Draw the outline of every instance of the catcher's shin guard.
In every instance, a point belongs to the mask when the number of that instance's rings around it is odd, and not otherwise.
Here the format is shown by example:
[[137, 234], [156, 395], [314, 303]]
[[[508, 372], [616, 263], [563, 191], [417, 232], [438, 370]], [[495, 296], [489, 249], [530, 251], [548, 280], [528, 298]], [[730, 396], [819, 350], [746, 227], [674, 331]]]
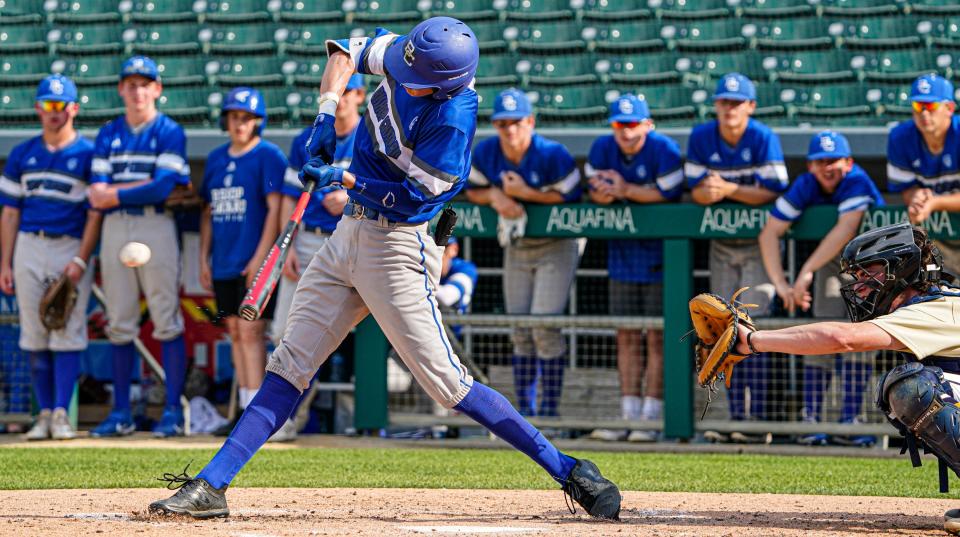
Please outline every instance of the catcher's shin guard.
[[882, 381], [878, 402], [881, 409], [885, 411], [890, 419], [921, 440], [931, 452], [938, 456], [943, 463], [960, 475], [960, 409], [959, 404], [945, 385], [941, 368], [925, 366], [917, 362], [911, 362], [898, 366], [886, 374]]

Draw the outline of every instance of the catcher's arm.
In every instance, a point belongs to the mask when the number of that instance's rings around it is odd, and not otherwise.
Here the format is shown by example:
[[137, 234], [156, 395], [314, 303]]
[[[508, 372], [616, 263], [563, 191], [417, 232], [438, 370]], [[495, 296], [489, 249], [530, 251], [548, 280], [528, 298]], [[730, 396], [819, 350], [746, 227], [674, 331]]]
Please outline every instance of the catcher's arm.
[[756, 352], [773, 352], [802, 355], [814, 355], [885, 350], [905, 350], [905, 346], [895, 337], [878, 326], [870, 322], [854, 323], [832, 322], [819, 322], [774, 330], [755, 331], [741, 324], [736, 347], [737, 352], [749, 353], [748, 338]]

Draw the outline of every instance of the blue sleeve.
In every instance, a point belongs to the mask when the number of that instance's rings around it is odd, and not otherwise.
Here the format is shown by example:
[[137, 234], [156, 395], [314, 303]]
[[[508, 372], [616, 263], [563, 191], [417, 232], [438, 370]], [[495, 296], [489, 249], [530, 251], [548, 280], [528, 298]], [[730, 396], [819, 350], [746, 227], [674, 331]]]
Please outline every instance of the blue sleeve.
[[698, 185], [706, 176], [708, 172], [706, 165], [708, 156], [703, 154], [702, 141], [705, 132], [695, 128], [692, 133], [688, 141], [688, 149], [686, 161], [684, 165], [684, 174], [686, 178], [688, 188], [692, 189]]
[[567, 203], [579, 200], [582, 194], [581, 175], [573, 157], [564, 146], [557, 144], [546, 158], [545, 166], [549, 172], [547, 184], [543, 190], [553, 190], [559, 192]]
[[476, 145], [472, 153], [472, 166], [467, 184], [465, 189], [473, 189], [488, 188], [491, 186], [499, 186], [499, 179], [493, 167], [493, 159], [489, 149], [491, 145], [487, 140], [494, 140], [494, 143], [498, 143], [496, 138], [491, 138]]
[[109, 133], [110, 123], [101, 128], [95, 140], [93, 157], [91, 164], [91, 183], [112, 183], [112, 166], [109, 161], [109, 157], [111, 152], [110, 144], [111, 142]]
[[[169, 180], [175, 185], [186, 185], [190, 183], [189, 172], [189, 167], [186, 154], [186, 138], [183, 128], [179, 125], [171, 121], [170, 125], [158, 136], [157, 145], [157, 160], [153, 178], [155, 181], [161, 179], [165, 182]], [[171, 179], [166, 179], [167, 174]]]
[[399, 36], [381, 28], [377, 28], [374, 38], [351, 38], [326, 41], [326, 45], [328, 56], [339, 51], [347, 53], [354, 63], [356, 72], [361, 74], [384, 75], [383, 61], [385, 52], [390, 43]]
[[118, 196], [121, 206], [127, 207], [134, 206], [154, 205], [161, 203], [166, 200], [176, 185], [180, 174], [168, 173], [159, 174], [152, 180], [140, 186], [118, 190]]
[[856, 170], [850, 174], [842, 181], [838, 190], [838, 214], [843, 214], [856, 211], [864, 211], [868, 209], [876, 203], [877, 199], [874, 193], [876, 189], [868, 175], [860, 170]]
[[909, 149], [910, 145], [901, 134], [904, 130], [898, 126], [893, 129], [888, 137], [887, 158], [888, 191], [895, 193], [903, 191], [920, 184], [912, 165], [912, 160]]
[[656, 186], [663, 196], [670, 201], [676, 201], [682, 196], [684, 181], [682, 167], [682, 161], [679, 146], [675, 141], [669, 138], [664, 138], [664, 142], [658, 147], [656, 177]]
[[21, 180], [21, 170], [20, 165], [22, 158], [23, 144], [15, 147], [9, 155], [4, 167], [2, 176], [0, 176], [0, 205], [21, 209], [23, 202], [23, 190]]
[[281, 193], [284, 186], [284, 180], [287, 169], [287, 160], [283, 154], [278, 148], [271, 146], [268, 151], [264, 151], [262, 169], [263, 190], [265, 194]]
[[418, 135], [415, 141], [415, 150], [412, 155], [408, 166], [406, 183], [426, 199], [434, 198], [450, 190], [469, 175], [470, 168], [469, 151], [470, 137], [463, 131], [453, 126], [440, 124], [434, 127], [427, 128]]
[[811, 188], [819, 188], [809, 174], [803, 174], [793, 183], [787, 191], [776, 200], [770, 212], [771, 215], [779, 220], [787, 222], [794, 222], [801, 216], [810, 203]]
[[[594, 140], [589, 151], [587, 160], [584, 166], [584, 174], [588, 180], [595, 175], [598, 170], [608, 169], [608, 167], [605, 162], [605, 158], [606, 148], [603, 142], [604, 138], [601, 137]], [[588, 188], [593, 189], [588, 186]]]
[[766, 129], [759, 148], [759, 153], [756, 157], [757, 166], [756, 179], [761, 186], [774, 192], [783, 192], [788, 188], [789, 180], [779, 137], [771, 131]]
[[298, 198], [303, 190], [303, 185], [299, 178], [299, 172], [308, 159], [305, 143], [310, 133], [309, 128], [295, 138], [291, 143], [287, 168], [281, 189], [281, 194], [292, 197]]

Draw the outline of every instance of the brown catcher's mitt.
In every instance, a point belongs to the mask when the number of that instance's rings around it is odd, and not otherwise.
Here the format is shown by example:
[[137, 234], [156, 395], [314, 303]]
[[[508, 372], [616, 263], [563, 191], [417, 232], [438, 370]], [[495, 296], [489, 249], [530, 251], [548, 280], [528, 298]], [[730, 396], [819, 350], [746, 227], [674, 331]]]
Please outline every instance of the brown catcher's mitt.
[[49, 280], [45, 291], [39, 303], [39, 313], [42, 324], [49, 330], [58, 330], [65, 327], [76, 303], [78, 294], [76, 287], [70, 278], [63, 274], [58, 278]]
[[748, 356], [736, 353], [739, 326], [743, 325], [753, 330], [755, 326], [746, 308], [757, 307], [753, 304], [742, 304], [735, 299], [749, 288], [745, 287], [737, 291], [729, 301], [720, 296], [710, 293], [701, 293], [689, 301], [689, 308], [692, 322], [698, 339], [695, 348], [698, 383], [703, 387], [710, 387], [721, 375], [729, 389], [734, 366]]
[[188, 211], [199, 210], [203, 204], [203, 199], [194, 189], [191, 183], [187, 185], [178, 185], [172, 190], [165, 203], [165, 207], [173, 211]]

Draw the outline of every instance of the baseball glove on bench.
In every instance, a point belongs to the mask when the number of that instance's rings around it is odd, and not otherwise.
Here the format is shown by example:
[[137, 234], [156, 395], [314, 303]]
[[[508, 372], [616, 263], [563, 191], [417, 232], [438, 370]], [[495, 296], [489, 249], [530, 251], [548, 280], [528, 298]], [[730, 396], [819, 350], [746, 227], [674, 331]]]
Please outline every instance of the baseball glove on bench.
[[703, 387], [710, 387], [720, 378], [725, 379], [726, 387], [730, 387], [734, 366], [748, 356], [735, 352], [741, 324], [754, 331], [754, 324], [746, 308], [756, 308], [756, 304], [744, 304], [737, 301], [737, 297], [749, 288], [745, 287], [735, 292], [729, 301], [718, 295], [710, 293], [701, 293], [690, 300], [689, 307], [692, 323], [698, 340], [695, 346], [697, 377], [698, 383]]

